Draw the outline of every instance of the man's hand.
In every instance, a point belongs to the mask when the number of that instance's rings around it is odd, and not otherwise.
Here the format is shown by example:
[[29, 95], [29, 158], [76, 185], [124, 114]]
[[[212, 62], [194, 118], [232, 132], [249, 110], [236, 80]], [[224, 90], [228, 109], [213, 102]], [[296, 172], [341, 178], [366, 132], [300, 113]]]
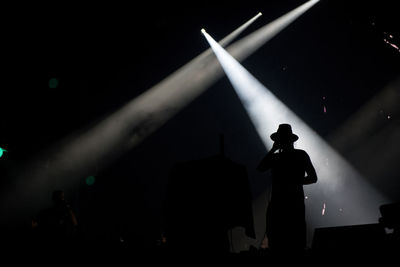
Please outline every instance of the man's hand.
[[280, 149], [280, 144], [278, 142], [274, 142], [272, 148], [271, 147], [271, 152], [274, 152]]

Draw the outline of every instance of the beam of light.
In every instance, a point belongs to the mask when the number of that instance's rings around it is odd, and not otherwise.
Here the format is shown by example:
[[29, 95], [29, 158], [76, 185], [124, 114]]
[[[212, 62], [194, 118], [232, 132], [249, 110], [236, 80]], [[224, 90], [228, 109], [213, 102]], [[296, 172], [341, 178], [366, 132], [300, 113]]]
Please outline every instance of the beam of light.
[[[296, 144], [300, 148], [308, 152], [317, 172], [319, 179], [317, 183], [310, 186], [305, 186], [305, 193], [313, 200], [305, 202], [310, 214], [308, 220], [315, 227], [371, 223], [377, 223], [379, 216], [379, 206], [387, 202], [385, 198], [365, 181], [363, 177], [336, 152], [313, 130], [309, 127], [295, 114], [233, 58], [230, 54], [214, 41], [208, 33], [204, 34], [246, 110], [266, 148], [270, 148], [273, 144], [269, 137], [271, 133], [275, 132], [279, 124], [284, 123], [291, 124], [294, 132], [300, 137]], [[337, 214], [328, 212], [323, 208], [324, 219], [322, 219], [319, 201], [330, 206], [330, 210], [336, 210]], [[314, 213], [315, 208], [310, 206], [312, 201], [319, 207]], [[341, 207], [345, 208], [339, 213]]]
[[[136, 103], [131, 102], [129, 109], [134, 110], [133, 106], [141, 113], [146, 113], [143, 119], [135, 119], [135, 122], [140, 122], [142, 123], [135, 132], [131, 140], [130, 146], [134, 146], [139, 143], [146, 137], [162, 125], [182, 108], [201, 93], [219, 78], [222, 76], [223, 72], [219, 64], [212, 55], [212, 51], [208, 49], [205, 57], [200, 56], [193, 60], [191, 64], [184, 67], [181, 72], [178, 72], [179, 76], [172, 75], [142, 95], [144, 97], [135, 99]], [[320, 0], [311, 0], [296, 8], [231, 45], [227, 49], [237, 60], [242, 61], [253, 53], [284, 29], [318, 2]], [[251, 23], [260, 16], [260, 13], [240, 27], [232, 33], [237, 36]], [[225, 38], [219, 44], [223, 46], [235, 37], [229, 39]], [[205, 28], [200, 31], [206, 33]], [[123, 112], [124, 115], [130, 112]]]
[[[223, 39], [219, 42], [221, 46], [225, 46], [238, 36], [261, 16], [262, 16], [262, 13], [260, 11], [258, 14], [249, 20], [238, 28], [227, 37]], [[204, 28], [203, 30], [205, 31]]]
[[371, 139], [371, 134], [378, 130], [382, 130], [387, 123], [387, 116], [394, 114], [400, 114], [400, 109], [398, 104], [398, 100], [400, 97], [400, 76], [399, 76], [376, 94], [363, 106], [343, 123], [329, 138], [330, 142], [340, 151], [347, 153], [357, 149], [359, 145], [363, 146], [369, 144]]
[[398, 147], [400, 146], [400, 127], [398, 118], [400, 115], [400, 108], [398, 104], [400, 97], [400, 76], [389, 83], [383, 88], [349, 118], [329, 136], [330, 143], [339, 151], [362, 173], [374, 184], [375, 184], [388, 196], [391, 201], [400, 201], [399, 195], [400, 185], [398, 179], [398, 175], [400, 168], [398, 161], [400, 154]]
[[[139, 143], [202, 93], [222, 76], [223, 72], [210, 48], [205, 51], [157, 84], [125, 105], [115, 112], [102, 120], [94, 126], [90, 126], [71, 136], [39, 155], [19, 172], [9, 187], [4, 188], [0, 205], [3, 210], [7, 210], [9, 217], [18, 216], [19, 211], [26, 210], [30, 211], [41, 204], [46, 203], [46, 196], [55, 188], [71, 188], [79, 179], [83, 179], [95, 169], [104, 168], [123, 153]], [[261, 15], [257, 14], [220, 41], [221, 46], [226, 46], [236, 38]]]
[[282, 16], [250, 34], [244, 38], [236, 42], [231, 47], [227, 49], [230, 54], [239, 61], [243, 60], [245, 58], [253, 53], [264, 44], [271, 39], [288, 26], [312, 7], [320, 0], [311, 0], [296, 8]]
[[[121, 108], [92, 127], [67, 139], [40, 155], [32, 162], [22, 170], [13, 183], [2, 196], [5, 201], [1, 203], [10, 217], [16, 216], [24, 210], [31, 211], [47, 201], [47, 195], [55, 188], [62, 188], [66, 190], [91, 173], [96, 169], [104, 168], [125, 152], [134, 147], [155, 131], [223, 76], [223, 70], [211, 50], [210, 48], [136, 98], [129, 102]], [[286, 27], [318, 1], [312, 0], [269, 23], [260, 29], [232, 45], [227, 49], [239, 59], [243, 60], [250, 55]], [[255, 19], [252, 19], [220, 41], [221, 46], [227, 45], [249, 26]]]

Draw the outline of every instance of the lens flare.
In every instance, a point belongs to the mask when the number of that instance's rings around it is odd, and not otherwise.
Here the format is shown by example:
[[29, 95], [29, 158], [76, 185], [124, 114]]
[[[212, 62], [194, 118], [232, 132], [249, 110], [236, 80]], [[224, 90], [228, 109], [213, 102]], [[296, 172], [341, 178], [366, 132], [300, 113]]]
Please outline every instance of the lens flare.
[[8, 151], [0, 147], [0, 159], [2, 157], [4, 152], [8, 152]]

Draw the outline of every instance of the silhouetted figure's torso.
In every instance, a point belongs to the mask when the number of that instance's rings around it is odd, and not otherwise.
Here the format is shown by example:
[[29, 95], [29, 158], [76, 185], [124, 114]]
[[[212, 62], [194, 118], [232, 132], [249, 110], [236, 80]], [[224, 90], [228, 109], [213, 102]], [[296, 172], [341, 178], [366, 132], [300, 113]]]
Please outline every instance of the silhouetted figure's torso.
[[[305, 248], [306, 244], [306, 233], [305, 210], [303, 185], [311, 183], [316, 179], [315, 171], [308, 155], [305, 151], [296, 149], [291, 149], [282, 152], [271, 154], [264, 158], [260, 165], [259, 169], [264, 171], [270, 169], [272, 176], [272, 190], [267, 212], [267, 235], [270, 247], [274, 249], [290, 249], [301, 250]], [[306, 173], [312, 176], [311, 180], [307, 180]]]
[[292, 150], [274, 154], [271, 160], [271, 171], [273, 179], [271, 200], [278, 201], [282, 203], [286, 202], [291, 203], [303, 203], [304, 199], [303, 182], [306, 170], [305, 167], [309, 162], [309, 158], [305, 151], [294, 149]]

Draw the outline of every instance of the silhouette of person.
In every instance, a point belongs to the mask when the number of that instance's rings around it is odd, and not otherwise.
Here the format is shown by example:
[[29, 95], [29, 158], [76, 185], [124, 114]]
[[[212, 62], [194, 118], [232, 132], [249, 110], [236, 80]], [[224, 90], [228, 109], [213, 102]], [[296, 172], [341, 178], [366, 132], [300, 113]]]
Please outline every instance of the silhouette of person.
[[251, 205], [251, 194], [248, 182], [247, 172], [245, 166], [230, 159], [221, 154], [201, 159], [178, 163], [172, 168], [169, 179], [165, 207], [167, 241], [170, 252], [180, 252], [206, 255], [207, 253], [214, 254], [230, 253], [230, 243], [228, 235], [228, 230], [238, 226], [243, 227], [249, 237], [255, 238]]
[[37, 226], [40, 230], [42, 241], [52, 243], [61, 243], [72, 242], [76, 237], [77, 231], [77, 227], [78, 223], [75, 215], [72, 209], [69, 204], [65, 200], [65, 195], [63, 190], [57, 190], [52, 193], [53, 206], [41, 212], [38, 218]]
[[257, 169], [262, 172], [271, 170], [272, 180], [272, 188], [266, 218], [266, 233], [268, 240], [268, 247], [272, 250], [279, 251], [283, 250], [298, 251], [302, 251], [306, 246], [306, 232], [305, 209], [303, 185], [305, 185], [317, 182], [317, 176], [309, 156], [305, 151], [294, 148], [294, 142], [298, 140], [298, 136], [292, 133], [291, 125], [287, 124], [280, 124], [277, 131], [270, 136], [274, 143], [271, 149], [258, 165]]

